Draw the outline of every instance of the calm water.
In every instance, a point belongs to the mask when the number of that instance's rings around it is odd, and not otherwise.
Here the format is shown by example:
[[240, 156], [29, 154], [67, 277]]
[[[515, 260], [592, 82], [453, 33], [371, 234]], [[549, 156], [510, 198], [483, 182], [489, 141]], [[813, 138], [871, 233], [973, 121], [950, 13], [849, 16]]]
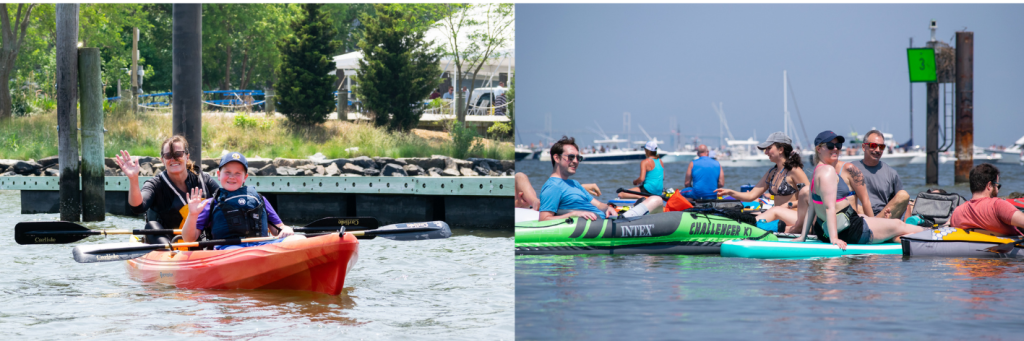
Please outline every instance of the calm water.
[[[704, 256], [617, 255], [613, 256], [517, 256], [515, 261], [516, 299], [516, 338], [525, 340], [548, 339], [683, 339], [732, 340], [747, 336], [762, 339], [852, 340], [871, 339], [964, 339], [1021, 340], [1024, 325], [1024, 261], [947, 258], [904, 258], [898, 255], [878, 255], [811, 260], [761, 260]], [[597, 182], [604, 193], [599, 200], [612, 199], [616, 188], [628, 188], [638, 175], [639, 163], [623, 165], [583, 165], [574, 178], [582, 183]], [[1024, 192], [1024, 166], [999, 164], [1004, 196], [1013, 191]], [[767, 169], [725, 168], [726, 187], [737, 189], [741, 184], [756, 183]], [[924, 189], [924, 164], [896, 168], [912, 197]], [[551, 172], [550, 162], [525, 161], [517, 163], [517, 170], [527, 172], [538, 191]], [[940, 165], [940, 187], [969, 197], [967, 185], [953, 186], [952, 164]], [[681, 187], [686, 164], [666, 165], [666, 187]]]
[[[6, 339], [154, 339], [329, 339], [365, 340], [388, 339], [464, 339], [511, 340], [514, 336], [514, 294], [513, 265], [510, 261], [513, 244], [511, 233], [482, 232], [456, 230], [452, 238], [441, 240], [399, 242], [380, 238], [361, 242], [358, 264], [348, 274], [343, 293], [337, 296], [294, 291], [244, 290], [181, 290], [161, 284], [144, 284], [128, 278], [123, 262], [80, 264], [72, 260], [71, 251], [74, 245], [125, 241], [116, 237], [92, 237], [76, 244], [20, 246], [14, 242], [13, 227], [18, 221], [57, 220], [58, 214], [21, 215], [19, 191], [0, 191], [0, 256], [7, 260], [0, 281], [0, 328], [6, 332]], [[92, 228], [137, 229], [143, 227], [140, 219], [108, 215], [105, 222], [87, 224]]]

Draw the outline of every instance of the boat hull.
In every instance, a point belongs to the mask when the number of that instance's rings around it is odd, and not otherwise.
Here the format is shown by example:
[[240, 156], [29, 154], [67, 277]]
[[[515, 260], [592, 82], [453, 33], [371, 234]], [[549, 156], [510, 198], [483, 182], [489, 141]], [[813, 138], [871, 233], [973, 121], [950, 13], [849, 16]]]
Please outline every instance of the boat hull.
[[696, 158], [696, 152], [670, 152], [661, 157], [662, 163], [687, 163], [691, 161]]
[[221, 251], [154, 251], [144, 256], [127, 261], [126, 266], [130, 277], [143, 282], [156, 282], [175, 286], [182, 289], [278, 289], [312, 291], [337, 296], [342, 290], [347, 273], [357, 260], [358, 242], [354, 236], [347, 233], [343, 236], [332, 234], [268, 245]]
[[1018, 246], [1004, 253], [989, 252], [984, 249], [1007, 243], [1013, 243], [1013, 239], [992, 236], [978, 232], [968, 232], [962, 229], [947, 227], [935, 229], [928, 229], [924, 231], [902, 237], [901, 239], [903, 254], [907, 256], [930, 257], [958, 257], [981, 258], [1024, 258], [1024, 254]]
[[848, 244], [845, 251], [832, 244], [815, 240], [802, 242], [782, 241], [765, 241], [737, 240], [724, 242], [721, 248], [721, 256], [726, 257], [734, 257], [764, 259], [799, 259], [833, 257], [837, 257], [849, 255], [872, 254], [902, 254], [902, 248], [900, 244], [894, 243], [872, 244]]

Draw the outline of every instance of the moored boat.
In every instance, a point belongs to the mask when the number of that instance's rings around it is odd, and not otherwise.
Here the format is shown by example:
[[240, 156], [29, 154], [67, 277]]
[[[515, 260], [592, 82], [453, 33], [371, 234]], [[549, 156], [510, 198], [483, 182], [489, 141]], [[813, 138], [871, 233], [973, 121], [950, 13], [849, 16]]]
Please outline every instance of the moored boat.
[[153, 251], [143, 256], [125, 262], [130, 277], [143, 282], [154, 282], [172, 285], [182, 289], [279, 289], [313, 291], [337, 296], [343, 288], [345, 277], [358, 258], [358, 241], [351, 233], [333, 233], [309, 238], [267, 245], [220, 251]]

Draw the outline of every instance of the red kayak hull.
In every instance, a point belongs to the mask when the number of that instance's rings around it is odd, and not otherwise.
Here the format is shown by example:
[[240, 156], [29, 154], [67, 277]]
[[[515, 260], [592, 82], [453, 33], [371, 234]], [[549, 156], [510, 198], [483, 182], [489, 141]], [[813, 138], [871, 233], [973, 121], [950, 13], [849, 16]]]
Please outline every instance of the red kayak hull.
[[144, 256], [127, 261], [127, 269], [131, 277], [142, 282], [154, 282], [172, 285], [182, 289], [278, 289], [311, 291], [337, 295], [341, 292], [347, 272], [355, 263], [358, 257], [358, 240], [347, 232], [343, 237], [333, 234], [261, 246], [221, 251], [154, 251]]

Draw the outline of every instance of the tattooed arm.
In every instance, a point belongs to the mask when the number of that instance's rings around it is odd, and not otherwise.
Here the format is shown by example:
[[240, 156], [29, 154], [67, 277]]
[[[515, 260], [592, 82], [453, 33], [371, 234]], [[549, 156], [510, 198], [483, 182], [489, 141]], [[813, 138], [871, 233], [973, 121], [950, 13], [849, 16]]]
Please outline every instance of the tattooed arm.
[[862, 214], [869, 217], [875, 217], [867, 190], [865, 180], [863, 175], [859, 168], [848, 162], [843, 167], [849, 179], [849, 184], [851, 188], [855, 193], [856, 198], [860, 203], [862, 210]]

